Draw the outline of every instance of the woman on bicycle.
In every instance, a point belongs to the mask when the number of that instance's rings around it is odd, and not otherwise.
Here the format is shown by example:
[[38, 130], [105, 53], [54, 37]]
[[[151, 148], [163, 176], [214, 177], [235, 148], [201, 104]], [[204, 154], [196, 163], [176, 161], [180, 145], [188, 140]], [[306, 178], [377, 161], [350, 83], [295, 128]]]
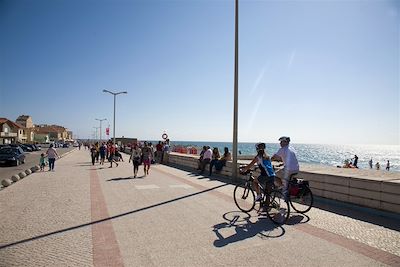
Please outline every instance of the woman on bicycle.
[[266, 148], [265, 143], [257, 143], [255, 146], [257, 154], [251, 162], [246, 166], [241, 169], [241, 172], [246, 172], [253, 166], [257, 163], [260, 170], [261, 175], [257, 178], [254, 179], [253, 184], [254, 188], [257, 193], [256, 201], [259, 201], [262, 197], [260, 192], [259, 183], [262, 185], [266, 185], [267, 192], [271, 191], [272, 187], [272, 183], [274, 182], [275, 177], [275, 173], [269, 156], [266, 154], [265, 149]]

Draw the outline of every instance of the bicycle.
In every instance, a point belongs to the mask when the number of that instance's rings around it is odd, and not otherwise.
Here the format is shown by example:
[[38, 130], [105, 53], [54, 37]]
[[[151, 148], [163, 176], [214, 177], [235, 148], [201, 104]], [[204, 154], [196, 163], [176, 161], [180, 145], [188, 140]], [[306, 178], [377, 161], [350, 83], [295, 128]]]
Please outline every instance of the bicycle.
[[303, 214], [307, 212], [312, 208], [313, 204], [313, 195], [311, 190], [309, 187], [309, 183], [303, 179], [294, 177], [295, 174], [294, 174], [290, 176], [289, 189], [288, 187], [289, 194], [289, 198], [290, 206], [296, 211]]
[[[286, 223], [289, 217], [290, 212], [290, 208], [289, 204], [285, 199], [281, 191], [273, 189], [273, 182], [270, 188], [267, 188], [267, 184], [264, 186], [259, 183], [260, 188], [262, 192], [262, 197], [259, 202], [259, 206], [258, 210], [259, 214], [262, 209], [264, 209], [267, 215], [272, 222], [280, 225]], [[247, 213], [251, 211], [255, 208], [256, 204], [255, 195], [252, 185], [254, 180], [253, 171], [249, 170], [247, 172], [241, 173], [249, 177], [244, 184], [239, 184], [235, 187], [233, 195], [236, 206], [242, 211]]]

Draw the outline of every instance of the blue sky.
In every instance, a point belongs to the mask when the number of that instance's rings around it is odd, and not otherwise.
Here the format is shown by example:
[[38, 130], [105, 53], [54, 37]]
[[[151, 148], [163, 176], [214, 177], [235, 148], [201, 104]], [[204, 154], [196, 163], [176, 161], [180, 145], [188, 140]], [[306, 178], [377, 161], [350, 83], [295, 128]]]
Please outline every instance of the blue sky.
[[[66, 126], [81, 138], [91, 137], [95, 127], [100, 124], [94, 118], [107, 118], [112, 127], [113, 101], [111, 94], [102, 93], [103, 89], [129, 92], [117, 97], [116, 134], [150, 140], [159, 139], [165, 129], [172, 140], [213, 141], [232, 141], [233, 114], [234, 14], [234, 1], [19, 1], [1, 0], [0, 8], [0, 116], [15, 120], [21, 114], [31, 114], [35, 123], [52, 123]], [[289, 135], [295, 143], [357, 144], [400, 144], [400, 98], [399, 75], [400, 5], [398, 1], [239, 1], [239, 142], [276, 142], [280, 135]]]

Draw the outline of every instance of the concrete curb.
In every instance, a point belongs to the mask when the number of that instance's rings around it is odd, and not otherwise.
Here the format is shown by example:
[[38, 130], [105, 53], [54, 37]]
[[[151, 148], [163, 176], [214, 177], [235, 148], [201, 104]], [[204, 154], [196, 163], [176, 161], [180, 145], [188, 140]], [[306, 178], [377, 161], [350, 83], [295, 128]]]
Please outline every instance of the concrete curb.
[[[15, 183], [40, 169], [40, 165], [36, 165], [29, 168], [24, 171], [21, 171], [20, 173], [12, 175], [11, 178], [7, 178], [1, 179], [1, 183], [2, 187], [0, 187], [0, 190], [4, 189], [4, 188], [9, 186], [14, 183]], [[60, 159], [68, 155], [76, 150], [77, 148], [72, 149], [72, 150], [65, 153], [58, 158]]]

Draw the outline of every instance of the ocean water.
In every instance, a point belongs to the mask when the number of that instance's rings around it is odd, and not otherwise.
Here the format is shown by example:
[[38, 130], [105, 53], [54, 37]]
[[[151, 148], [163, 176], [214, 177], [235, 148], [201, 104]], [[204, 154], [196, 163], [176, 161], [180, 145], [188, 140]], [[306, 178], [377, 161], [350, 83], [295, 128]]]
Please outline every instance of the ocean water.
[[[300, 163], [305, 163], [318, 164], [330, 166], [342, 166], [345, 159], [352, 159], [356, 154], [359, 158], [358, 163], [359, 168], [364, 169], [369, 169], [368, 161], [372, 158], [374, 167], [376, 162], [380, 162], [381, 170], [385, 171], [387, 160], [389, 160], [391, 166], [390, 171], [400, 172], [400, 146], [372, 145], [331, 145], [309, 144], [294, 144], [296, 143], [290, 145], [296, 150], [297, 157]], [[205, 145], [212, 147], [218, 147], [222, 154], [224, 147], [228, 147], [231, 152], [232, 150], [232, 143], [228, 142], [210, 142], [188, 141], [172, 141], [171, 145], [193, 146], [200, 148]], [[238, 143], [238, 155], [255, 155], [255, 143]], [[277, 143], [266, 143], [266, 152], [270, 155], [274, 154], [279, 149], [280, 145]]]

